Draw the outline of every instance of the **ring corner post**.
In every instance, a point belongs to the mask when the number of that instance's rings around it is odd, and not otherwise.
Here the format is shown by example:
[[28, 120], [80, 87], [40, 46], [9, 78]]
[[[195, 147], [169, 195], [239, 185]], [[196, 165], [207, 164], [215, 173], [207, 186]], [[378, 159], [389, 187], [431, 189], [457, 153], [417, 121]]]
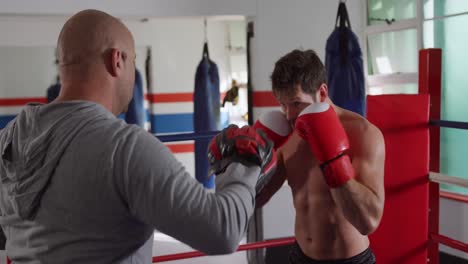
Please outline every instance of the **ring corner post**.
[[[429, 94], [430, 98], [430, 105], [429, 120], [441, 120], [441, 83], [442, 49], [423, 49], [419, 51], [418, 89], [420, 94]], [[432, 264], [439, 264], [439, 248], [438, 243], [431, 240], [431, 234], [439, 234], [439, 217], [440, 195], [439, 183], [431, 182], [429, 184], [429, 221], [428, 226], [429, 230], [428, 245], [428, 261]], [[436, 126], [429, 127], [430, 139], [430, 147], [429, 170], [433, 172], [440, 172], [440, 127]]]

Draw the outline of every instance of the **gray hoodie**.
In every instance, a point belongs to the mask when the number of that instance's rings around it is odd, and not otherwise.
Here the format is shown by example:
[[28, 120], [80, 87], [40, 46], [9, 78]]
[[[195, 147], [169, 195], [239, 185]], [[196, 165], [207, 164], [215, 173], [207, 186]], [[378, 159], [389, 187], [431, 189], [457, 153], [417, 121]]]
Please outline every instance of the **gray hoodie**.
[[71, 101], [45, 105], [37, 104], [27, 105], [21, 113], [0, 132], [0, 207], [1, 213], [0, 222], [7, 238], [6, 252], [15, 263], [151, 263], [153, 230], [156, 229], [208, 254], [226, 254], [234, 251], [242, 237], [254, 207], [255, 185], [260, 171], [259, 167], [248, 167], [235, 163], [229, 166], [226, 173], [217, 177], [216, 193], [208, 192], [190, 175], [164, 144], [139, 127], [124, 123], [98, 104], [84, 101]]

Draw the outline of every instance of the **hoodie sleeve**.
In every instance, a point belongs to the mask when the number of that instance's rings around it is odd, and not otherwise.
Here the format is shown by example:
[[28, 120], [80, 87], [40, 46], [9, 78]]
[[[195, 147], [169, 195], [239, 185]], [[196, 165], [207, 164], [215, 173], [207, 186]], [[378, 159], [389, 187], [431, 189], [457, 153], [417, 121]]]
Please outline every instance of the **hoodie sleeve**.
[[235, 251], [246, 229], [249, 219], [254, 212], [255, 192], [255, 186], [260, 170], [259, 166], [247, 167], [238, 163], [231, 164], [223, 175], [218, 176], [216, 182], [216, 193], [209, 192], [191, 176], [187, 173], [184, 167], [175, 157], [166, 146], [150, 134], [143, 131], [126, 138], [123, 148], [118, 151], [118, 171], [115, 173], [121, 177], [119, 189], [127, 202], [132, 215], [162, 232], [190, 246], [207, 254], [227, 254]]

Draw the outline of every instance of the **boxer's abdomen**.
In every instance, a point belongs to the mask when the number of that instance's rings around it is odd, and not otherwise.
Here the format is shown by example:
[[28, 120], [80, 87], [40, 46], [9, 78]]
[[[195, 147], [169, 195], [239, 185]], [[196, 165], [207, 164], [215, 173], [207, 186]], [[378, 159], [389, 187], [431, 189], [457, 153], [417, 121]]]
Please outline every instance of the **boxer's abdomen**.
[[325, 182], [317, 161], [310, 150], [306, 141], [303, 141], [295, 132], [288, 141], [281, 149], [283, 153], [284, 161], [288, 182], [292, 190], [294, 206], [296, 210], [295, 229], [296, 238], [303, 252], [311, 258], [316, 259], [335, 259], [348, 258], [358, 254], [365, 250], [369, 245], [368, 237], [362, 235], [347, 221], [339, 208], [335, 205], [329, 189]]

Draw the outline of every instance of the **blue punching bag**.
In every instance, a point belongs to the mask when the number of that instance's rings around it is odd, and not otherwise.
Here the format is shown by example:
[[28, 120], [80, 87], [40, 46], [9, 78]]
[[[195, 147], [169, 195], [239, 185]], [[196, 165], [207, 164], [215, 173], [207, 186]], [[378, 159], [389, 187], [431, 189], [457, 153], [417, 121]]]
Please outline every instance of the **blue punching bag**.
[[341, 2], [338, 9], [338, 13], [336, 18], [335, 29], [329, 37], [326, 44], [326, 57], [325, 64], [327, 72], [327, 79], [329, 90], [329, 96], [335, 104], [341, 107], [357, 113], [364, 116], [365, 112], [365, 94], [364, 75], [362, 53], [361, 49], [359, 45], [357, 36], [351, 31], [351, 27], [345, 3]]
[[132, 99], [129, 104], [127, 112], [125, 114], [125, 121], [129, 124], [134, 124], [144, 128], [145, 126], [147, 116], [146, 111], [144, 107], [144, 92], [142, 76], [137, 69], [135, 72], [135, 80]]
[[[219, 80], [218, 67], [209, 57], [208, 46], [206, 42], [205, 42], [203, 50], [203, 56], [196, 70], [194, 97], [194, 128], [195, 132], [216, 131], [220, 129], [220, 101]], [[208, 166], [207, 151], [209, 143], [211, 139], [195, 139], [195, 178], [199, 181], [207, 188], [214, 188], [214, 178], [212, 175], [207, 181]]]
[[[61, 87], [60, 77], [57, 75], [55, 84], [53, 84], [47, 88], [46, 95], [47, 103], [51, 103], [53, 101], [58, 97], [60, 93]], [[57, 66], [59, 63], [58, 59], [55, 60], [55, 65]]]
[[60, 93], [61, 88], [60, 79], [57, 75], [56, 82], [56, 83], [49, 86], [46, 92], [47, 103], [49, 103], [53, 101], [57, 98]]

